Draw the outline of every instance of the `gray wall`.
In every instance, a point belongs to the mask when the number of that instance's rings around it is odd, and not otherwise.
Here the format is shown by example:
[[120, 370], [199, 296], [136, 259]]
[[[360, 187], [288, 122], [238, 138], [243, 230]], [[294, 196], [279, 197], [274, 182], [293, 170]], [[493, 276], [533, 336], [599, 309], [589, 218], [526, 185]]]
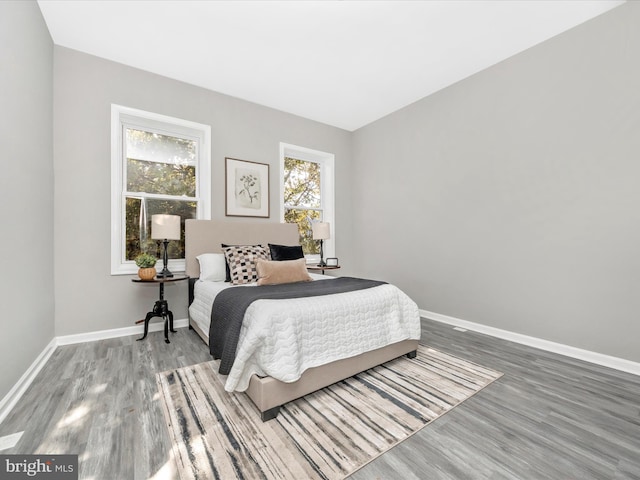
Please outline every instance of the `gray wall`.
[[404, 288], [424, 310], [639, 362], [640, 321], [640, 185], [640, 3], [631, 2], [356, 131], [353, 139], [354, 173], [354, 240], [358, 245], [356, 265], [363, 275], [386, 278]]
[[0, 132], [0, 157], [2, 172], [0, 176], [0, 201], [3, 210], [0, 243], [2, 274], [0, 278], [0, 304], [2, 311], [0, 342], [0, 400], [5, 396], [54, 336], [53, 229], [52, 86], [53, 44], [36, 2], [2, 1], [0, 5], [0, 93], [1, 97]]
[[[113, 103], [212, 125], [212, 218], [224, 218], [224, 156], [271, 164], [271, 221], [278, 222], [278, 187], [279, 141], [333, 153], [336, 159], [336, 228], [339, 233], [336, 250], [341, 259], [351, 257], [351, 133], [342, 130], [75, 51], [56, 46], [54, 50], [54, 104], [55, 234], [56, 336], [131, 326], [151, 308], [158, 295], [157, 287], [133, 284], [130, 276], [110, 276], [110, 105]], [[167, 286], [165, 293], [175, 318], [187, 318], [186, 282]], [[243, 219], [258, 222], [265, 220]]]

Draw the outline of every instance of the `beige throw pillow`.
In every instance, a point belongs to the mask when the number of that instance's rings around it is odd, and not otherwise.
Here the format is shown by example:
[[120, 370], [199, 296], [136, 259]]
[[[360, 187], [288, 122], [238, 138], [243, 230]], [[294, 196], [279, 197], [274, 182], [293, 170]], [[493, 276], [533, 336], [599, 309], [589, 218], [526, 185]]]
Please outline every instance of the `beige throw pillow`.
[[258, 260], [256, 265], [258, 280], [258, 285], [270, 285], [288, 283], [312, 281], [312, 279], [309, 275], [306, 268], [306, 260], [302, 258], [296, 260], [276, 261]]

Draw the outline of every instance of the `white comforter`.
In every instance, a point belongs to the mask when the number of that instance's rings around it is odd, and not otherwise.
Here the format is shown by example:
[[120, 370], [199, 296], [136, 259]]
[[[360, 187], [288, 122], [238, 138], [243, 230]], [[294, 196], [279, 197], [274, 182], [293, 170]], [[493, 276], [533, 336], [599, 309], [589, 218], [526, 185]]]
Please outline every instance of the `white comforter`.
[[[316, 297], [280, 300], [257, 300], [247, 309], [240, 336], [233, 366], [224, 386], [227, 391], [245, 391], [252, 375], [269, 376], [285, 382], [295, 382], [306, 369], [344, 358], [350, 357], [403, 340], [420, 338], [420, 319], [417, 305], [405, 294], [395, 286], [386, 284], [377, 287], [352, 292]], [[196, 282], [196, 300], [199, 290], [208, 290], [208, 297], [212, 296], [210, 292], [221, 288], [197, 284], [213, 282]], [[194, 301], [189, 313], [203, 310], [202, 301]]]

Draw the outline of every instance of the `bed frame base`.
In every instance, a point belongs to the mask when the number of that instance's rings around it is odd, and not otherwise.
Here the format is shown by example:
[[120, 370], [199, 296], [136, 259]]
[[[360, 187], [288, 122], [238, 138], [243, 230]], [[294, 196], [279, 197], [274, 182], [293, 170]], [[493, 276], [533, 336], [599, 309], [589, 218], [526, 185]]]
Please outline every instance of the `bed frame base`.
[[[410, 358], [416, 358], [419, 340], [404, 340], [399, 342], [352, 357], [336, 361], [306, 370], [297, 381], [290, 383], [282, 382], [271, 377], [259, 377], [253, 374], [246, 393], [258, 409], [260, 413], [262, 421], [268, 421], [277, 417], [281, 406], [291, 401], [372, 368], [404, 355]], [[190, 321], [188, 326], [195, 331], [208, 346], [208, 336], [195, 324]]]
[[276, 418], [279, 413], [281, 407], [277, 406], [266, 411], [260, 412], [262, 422], [266, 422]]
[[205, 333], [197, 324], [191, 322], [191, 320], [189, 317], [189, 328], [190, 330], [194, 330], [207, 346], [208, 347], [209, 347], [208, 334], [208, 332]]
[[260, 378], [254, 374], [251, 379], [246, 393], [261, 413], [262, 420], [267, 421], [276, 417], [281, 406], [291, 401], [384, 363], [404, 355], [415, 358], [419, 340], [404, 340], [393, 344], [352, 357], [332, 362], [328, 364], [306, 370], [298, 381], [290, 383], [282, 382], [271, 377]]

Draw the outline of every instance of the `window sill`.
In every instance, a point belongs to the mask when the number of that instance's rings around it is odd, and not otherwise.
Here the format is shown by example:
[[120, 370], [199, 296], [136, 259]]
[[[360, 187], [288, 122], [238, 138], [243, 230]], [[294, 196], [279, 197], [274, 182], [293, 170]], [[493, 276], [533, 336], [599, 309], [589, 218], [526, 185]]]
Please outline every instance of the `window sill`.
[[[112, 266], [111, 273], [112, 276], [125, 275], [135, 275], [138, 273], [139, 267], [136, 266], [134, 262], [127, 262], [121, 264], [117, 266]], [[179, 260], [170, 260], [168, 263], [168, 267], [171, 272], [178, 273], [176, 272], [183, 273], [186, 267], [186, 263], [184, 259]], [[163, 265], [162, 261], [157, 262], [155, 267], [158, 272], [162, 271]]]

